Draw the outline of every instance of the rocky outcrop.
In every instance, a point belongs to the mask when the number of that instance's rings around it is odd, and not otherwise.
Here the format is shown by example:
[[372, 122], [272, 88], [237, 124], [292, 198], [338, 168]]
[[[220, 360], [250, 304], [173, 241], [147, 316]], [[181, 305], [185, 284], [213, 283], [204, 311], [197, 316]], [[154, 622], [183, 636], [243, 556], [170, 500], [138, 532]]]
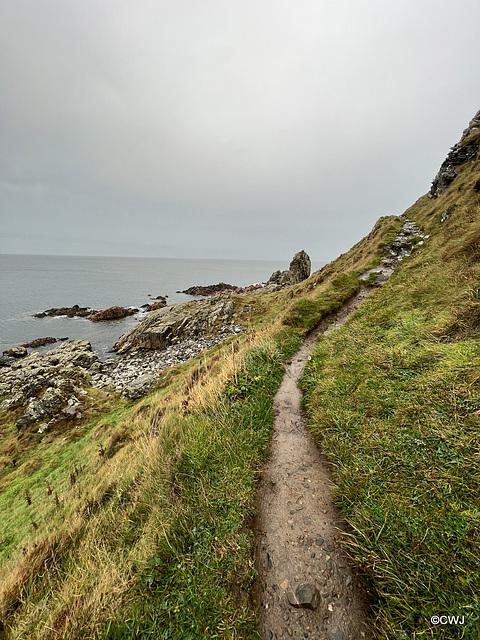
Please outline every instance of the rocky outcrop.
[[165, 300], [161, 300], [150, 304], [146, 304], [141, 307], [142, 311], [148, 312], [152, 311], [157, 310], [166, 306], [167, 304]]
[[421, 247], [430, 236], [423, 233], [421, 229], [413, 222], [403, 217], [404, 223], [393, 241], [384, 247], [386, 255], [381, 261], [379, 266], [368, 270], [359, 276], [359, 280], [375, 287], [382, 286], [390, 277], [403, 259], [410, 256], [416, 247]]
[[25, 346], [19, 346], [21, 347], [16, 347], [3, 351], [3, 356], [7, 356], [13, 358], [22, 358], [26, 356], [27, 356], [27, 350]]
[[101, 369], [101, 365], [89, 342], [84, 340], [73, 340], [45, 353], [35, 352], [3, 369], [0, 385], [0, 396], [8, 396], [0, 405], [1, 410], [22, 409], [23, 413], [17, 421], [17, 430], [22, 431], [39, 420], [55, 420], [57, 415], [68, 407], [75, 406], [80, 403], [79, 396], [86, 395], [83, 386], [89, 383], [91, 374]]
[[37, 318], [61, 316], [76, 317], [86, 317], [93, 314], [97, 313], [97, 311], [87, 307], [80, 307], [79, 305], [75, 305], [72, 307], [52, 308], [47, 310], [43, 312], [38, 313], [33, 316]]
[[221, 282], [215, 285], [199, 286], [194, 286], [190, 287], [185, 290], [176, 292], [196, 296], [207, 296], [212, 295], [217, 292], [224, 291], [233, 291], [237, 289], [237, 287], [223, 282]]
[[267, 282], [267, 285], [275, 285], [288, 286], [299, 283], [306, 279], [310, 276], [311, 266], [311, 262], [307, 253], [302, 250], [293, 257], [288, 270], [282, 271], [275, 271]]
[[461, 139], [457, 144], [452, 147], [450, 152], [441, 166], [433, 181], [429, 194], [429, 198], [435, 198], [444, 193], [448, 188], [458, 174], [460, 166], [469, 161], [473, 161], [477, 157], [480, 146], [480, 110], [470, 122], [468, 127], [464, 131]]
[[44, 338], [38, 338], [28, 343], [23, 344], [22, 347], [27, 348], [37, 348], [43, 346], [47, 344], [52, 344], [57, 342], [57, 339], [53, 337], [46, 337]]
[[133, 315], [135, 312], [135, 310], [118, 306], [112, 306], [112, 307], [99, 311], [93, 314], [88, 316], [88, 320], [95, 322], [118, 319]]
[[114, 346], [114, 351], [125, 353], [134, 348], [155, 349], [163, 349], [186, 338], [196, 338], [207, 335], [213, 334], [224, 324], [230, 322], [233, 312], [233, 303], [230, 299], [214, 298], [172, 305], [153, 312], [147, 316], [135, 327], [120, 338]]

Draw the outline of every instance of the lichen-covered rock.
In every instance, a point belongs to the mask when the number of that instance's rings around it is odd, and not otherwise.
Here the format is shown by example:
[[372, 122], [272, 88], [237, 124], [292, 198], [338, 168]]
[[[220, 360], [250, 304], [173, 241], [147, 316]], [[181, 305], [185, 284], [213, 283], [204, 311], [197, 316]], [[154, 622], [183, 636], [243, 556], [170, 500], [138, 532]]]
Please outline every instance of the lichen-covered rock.
[[124, 353], [134, 348], [157, 349], [163, 349], [184, 339], [213, 334], [222, 327], [224, 323], [230, 322], [233, 312], [233, 302], [227, 298], [214, 298], [210, 300], [201, 300], [172, 305], [150, 313], [135, 327], [121, 337], [114, 346], [114, 350], [120, 353]]

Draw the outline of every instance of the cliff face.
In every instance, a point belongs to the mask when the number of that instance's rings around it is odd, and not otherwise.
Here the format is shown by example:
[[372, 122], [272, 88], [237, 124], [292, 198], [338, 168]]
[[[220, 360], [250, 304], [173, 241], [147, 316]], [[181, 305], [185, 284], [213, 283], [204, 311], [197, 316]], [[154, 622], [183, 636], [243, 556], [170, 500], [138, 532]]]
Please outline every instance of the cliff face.
[[480, 112], [479, 110], [464, 131], [460, 141], [453, 147], [443, 163], [434, 179], [429, 193], [429, 197], [436, 198], [444, 193], [457, 176], [462, 165], [468, 162], [472, 162], [476, 159], [480, 146]]

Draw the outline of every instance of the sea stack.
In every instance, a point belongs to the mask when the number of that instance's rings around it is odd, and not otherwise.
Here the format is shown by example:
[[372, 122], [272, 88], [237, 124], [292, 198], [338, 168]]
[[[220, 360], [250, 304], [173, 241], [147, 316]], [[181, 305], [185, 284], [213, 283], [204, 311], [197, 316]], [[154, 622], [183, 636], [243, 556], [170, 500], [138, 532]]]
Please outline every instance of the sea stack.
[[270, 278], [267, 284], [274, 284], [287, 286], [299, 283], [306, 279], [310, 276], [311, 266], [311, 261], [307, 253], [303, 250], [300, 250], [292, 259], [289, 269], [282, 272], [278, 271], [274, 272]]

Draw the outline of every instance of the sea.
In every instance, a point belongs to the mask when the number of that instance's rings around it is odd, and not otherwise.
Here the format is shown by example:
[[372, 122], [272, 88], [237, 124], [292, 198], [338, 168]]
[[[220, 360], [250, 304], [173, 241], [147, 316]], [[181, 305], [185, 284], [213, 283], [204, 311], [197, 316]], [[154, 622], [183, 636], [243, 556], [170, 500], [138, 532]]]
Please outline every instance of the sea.
[[[288, 269], [288, 262], [255, 260], [183, 259], [28, 255], [4, 255], [0, 256], [0, 352], [41, 337], [84, 339], [91, 342], [93, 350], [101, 360], [115, 356], [111, 349], [120, 336], [137, 324], [144, 314], [140, 313], [123, 319], [93, 323], [85, 318], [54, 317], [34, 318], [34, 314], [56, 307], [70, 307], [76, 304], [98, 310], [115, 305], [140, 308], [143, 304], [152, 303], [157, 296], [167, 296], [168, 305], [195, 299], [195, 297], [177, 292], [194, 285], [209, 285], [224, 282], [241, 287], [267, 281], [274, 270]], [[318, 269], [326, 263], [312, 263], [312, 271]], [[59, 346], [53, 344], [37, 349], [41, 351]]]

